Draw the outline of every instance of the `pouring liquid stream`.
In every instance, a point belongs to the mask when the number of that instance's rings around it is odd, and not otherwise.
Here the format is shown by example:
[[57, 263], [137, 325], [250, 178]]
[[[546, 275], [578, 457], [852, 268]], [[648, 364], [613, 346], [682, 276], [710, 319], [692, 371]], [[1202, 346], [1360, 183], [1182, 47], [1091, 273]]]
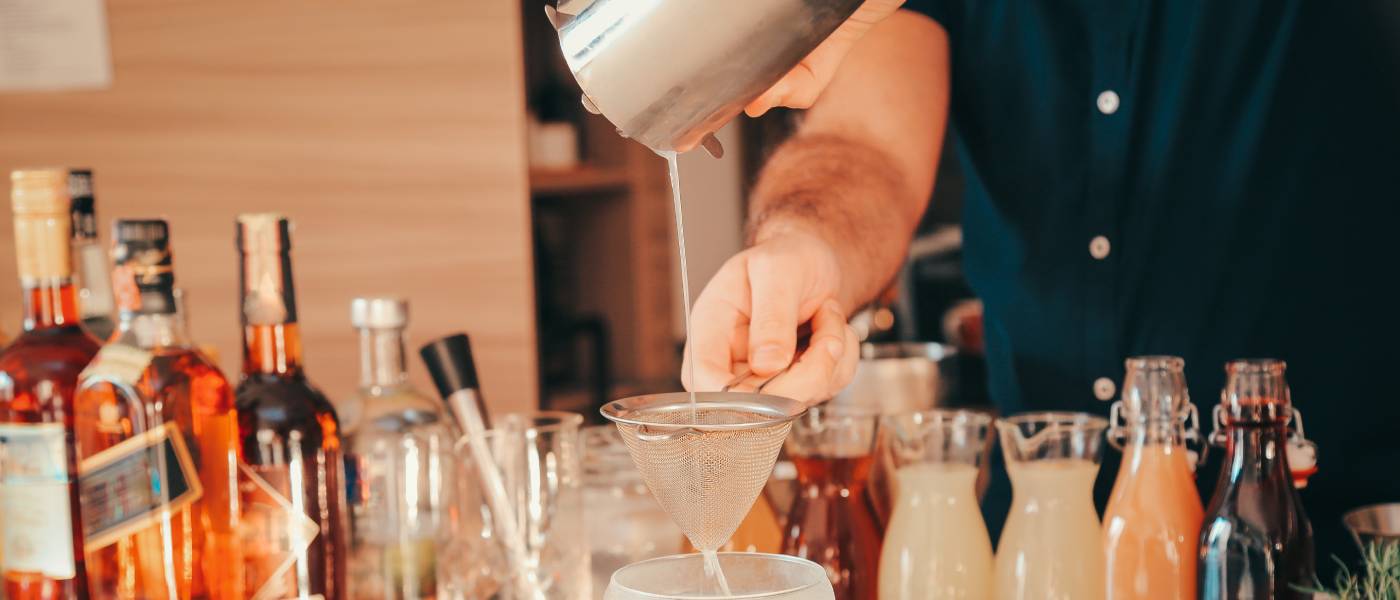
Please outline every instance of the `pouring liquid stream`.
[[[691, 341], [691, 308], [683, 217], [683, 213], [677, 153], [673, 151], [657, 151], [667, 162], [675, 218], [682, 289], [686, 339]], [[716, 548], [701, 548], [706, 575], [717, 584], [722, 595], [727, 596], [732, 595], [719, 563]], [[691, 424], [698, 424], [698, 412], [695, 391], [694, 365], [695, 361], [693, 355], [687, 367], [687, 378], [691, 381], [690, 402]]]

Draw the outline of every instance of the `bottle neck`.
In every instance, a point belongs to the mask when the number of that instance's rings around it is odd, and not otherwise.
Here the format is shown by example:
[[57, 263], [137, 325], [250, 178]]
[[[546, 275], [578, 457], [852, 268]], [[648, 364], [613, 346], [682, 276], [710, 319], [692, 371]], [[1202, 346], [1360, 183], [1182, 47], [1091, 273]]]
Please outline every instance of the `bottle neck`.
[[361, 388], [371, 394], [376, 394], [405, 385], [407, 377], [402, 329], [386, 328], [360, 328]]
[[1256, 423], [1235, 424], [1228, 427], [1226, 449], [1230, 465], [1228, 469], [1231, 480], [1276, 480], [1280, 485], [1292, 486], [1292, 480], [1287, 461], [1287, 440], [1288, 436], [1286, 424], [1278, 422], [1260, 422]]
[[25, 331], [31, 331], [75, 325], [79, 322], [76, 293], [70, 277], [62, 277], [24, 281], [22, 285], [24, 289], [24, 316], [23, 327]]
[[80, 240], [74, 243], [73, 251], [76, 258], [75, 271], [81, 275], [83, 289], [81, 294], [80, 313], [85, 318], [103, 316], [110, 317], [115, 308], [115, 302], [110, 275], [107, 268], [108, 256], [101, 246], [90, 240]]
[[293, 376], [302, 374], [302, 353], [299, 329], [295, 322], [269, 325], [244, 325], [244, 344], [243, 371], [244, 375], [266, 375]]
[[178, 313], [141, 313], [123, 312], [119, 325], [119, 340], [124, 343], [147, 349], [162, 347], [191, 347], [184, 319]]
[[1171, 422], [1156, 420], [1152, 420], [1129, 426], [1126, 438], [1129, 445], [1140, 447], [1149, 446], [1180, 446], [1185, 444], [1185, 428], [1180, 421]]

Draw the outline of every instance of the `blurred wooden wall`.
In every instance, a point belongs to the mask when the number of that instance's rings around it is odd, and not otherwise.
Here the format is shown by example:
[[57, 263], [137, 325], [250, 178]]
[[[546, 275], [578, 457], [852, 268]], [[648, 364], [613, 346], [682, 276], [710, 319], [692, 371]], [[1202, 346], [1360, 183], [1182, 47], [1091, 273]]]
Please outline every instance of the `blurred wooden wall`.
[[[246, 0], [241, 2], [145, 0], [107, 1], [115, 75], [114, 87], [106, 91], [0, 95], [0, 173], [22, 166], [90, 166], [95, 170], [98, 216], [104, 227], [119, 216], [164, 216], [172, 222], [178, 283], [189, 292], [195, 338], [217, 346], [226, 372], [235, 377], [240, 361], [234, 215], [246, 211], [281, 211], [295, 220], [293, 257], [309, 375], [334, 398], [344, 397], [358, 385], [358, 343], [348, 322], [348, 301], [357, 294], [388, 293], [411, 299], [410, 364], [416, 380], [428, 389], [415, 347], [430, 337], [460, 329], [472, 334], [487, 397], [497, 411], [535, 406], [537, 385], [520, 25], [518, 0]], [[12, 335], [20, 321], [6, 176], [0, 222], [0, 317]]]

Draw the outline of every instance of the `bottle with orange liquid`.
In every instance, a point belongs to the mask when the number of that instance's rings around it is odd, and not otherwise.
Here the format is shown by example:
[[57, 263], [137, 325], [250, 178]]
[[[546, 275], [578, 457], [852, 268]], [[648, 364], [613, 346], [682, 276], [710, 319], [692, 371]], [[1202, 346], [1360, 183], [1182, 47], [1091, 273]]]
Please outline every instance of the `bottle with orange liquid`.
[[95, 598], [155, 600], [212, 599], [239, 600], [246, 597], [241, 557], [240, 512], [236, 494], [240, 459], [232, 386], [189, 338], [175, 296], [169, 227], [163, 219], [122, 219], [113, 226], [114, 281], [119, 291], [120, 323], [114, 337], [83, 372], [75, 406], [79, 459], [79, 480], [88, 580]]
[[1107, 578], [1107, 599], [1194, 600], [1196, 596], [1195, 552], [1204, 511], [1194, 480], [1194, 460], [1187, 448], [1187, 441], [1199, 439], [1199, 418], [1186, 390], [1183, 359], [1169, 356], [1147, 356], [1127, 359], [1122, 398], [1113, 407], [1108, 440], [1124, 452], [1121, 466], [1103, 520]]
[[802, 557], [818, 563], [826, 570], [835, 591], [835, 600], [872, 600], [878, 597], [878, 572], [884, 532], [868, 494], [869, 477], [873, 466], [878, 417], [875, 413], [861, 413], [815, 406], [795, 421], [787, 442], [787, 451], [797, 470], [799, 489], [785, 524], [782, 553]]

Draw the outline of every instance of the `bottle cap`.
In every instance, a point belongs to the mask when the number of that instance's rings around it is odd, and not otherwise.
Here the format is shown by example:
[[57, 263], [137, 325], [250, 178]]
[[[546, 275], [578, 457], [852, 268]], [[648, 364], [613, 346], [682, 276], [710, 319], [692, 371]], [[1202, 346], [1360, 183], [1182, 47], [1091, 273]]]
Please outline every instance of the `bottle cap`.
[[70, 207], [67, 183], [67, 170], [58, 168], [15, 170], [11, 174], [13, 213], [18, 216], [49, 216], [69, 213]]
[[407, 326], [409, 309], [407, 301], [399, 298], [387, 297], [356, 297], [351, 304], [351, 320], [353, 327], [361, 329], [401, 329]]
[[162, 219], [119, 219], [113, 223], [113, 286], [119, 305], [123, 310], [167, 314], [177, 312], [173, 292], [174, 282], [168, 223]]
[[246, 213], [237, 216], [237, 247], [243, 254], [288, 252], [291, 248], [290, 221], [278, 213]]
[[42, 280], [62, 279], [71, 276], [72, 266], [70, 259], [71, 239], [70, 204], [67, 185], [67, 170], [58, 168], [15, 170], [11, 175], [16, 255], [19, 277], [27, 286]]
[[68, 191], [71, 199], [72, 235], [73, 239], [91, 241], [97, 239], [94, 196], [92, 182], [92, 171], [88, 169], [74, 169], [69, 171], [68, 178]]
[[441, 397], [447, 398], [462, 390], [469, 389], [477, 389], [479, 385], [468, 336], [464, 334], [458, 333], [435, 340], [423, 346], [420, 350], [420, 355], [431, 376]]

